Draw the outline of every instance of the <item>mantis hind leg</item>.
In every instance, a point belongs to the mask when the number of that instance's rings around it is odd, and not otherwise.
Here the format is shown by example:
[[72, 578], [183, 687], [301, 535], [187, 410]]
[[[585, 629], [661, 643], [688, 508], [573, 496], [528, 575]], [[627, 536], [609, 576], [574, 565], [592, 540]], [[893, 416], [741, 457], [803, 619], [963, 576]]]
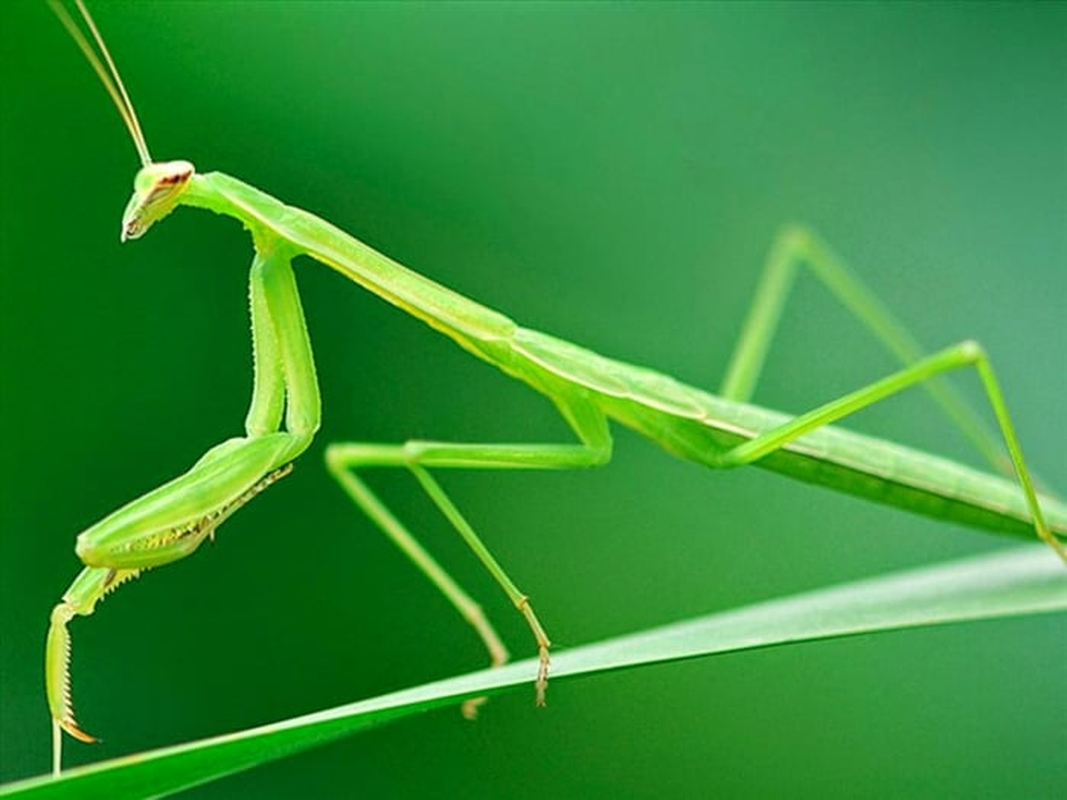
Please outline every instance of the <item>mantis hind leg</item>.
[[[787, 299], [799, 271], [803, 268], [820, 281], [841, 304], [878, 339], [902, 366], [907, 367], [920, 361], [927, 353], [904, 326], [836, 254], [809, 229], [791, 224], [779, 232], [769, 252], [755, 296], [729, 364], [719, 392], [725, 398], [747, 402], [752, 396]], [[935, 378], [924, 382], [923, 386], [953, 422], [992, 466], [1004, 475], [1012, 475], [1015, 467], [1013, 458], [1006, 454], [996, 435], [949, 384]]]
[[[410, 471], [427, 495], [478, 558], [528, 624], [536, 642], [540, 663], [536, 680], [537, 704], [544, 705], [551, 643], [526, 594], [522, 592], [493, 555], [452, 500], [432, 475], [430, 469], [574, 469], [600, 466], [610, 459], [611, 443], [605, 417], [592, 405], [556, 400], [582, 442], [573, 444], [454, 443], [412, 440], [403, 444], [333, 443], [326, 450], [326, 465], [343, 490], [424, 574], [475, 629], [488, 650], [492, 667], [504, 664], [508, 653], [479, 605], [465, 592], [372, 492], [356, 473], [372, 468], [403, 468]], [[482, 698], [464, 704], [464, 714], [472, 717]]]
[[1033, 480], [1028, 469], [996, 377], [987, 355], [977, 342], [964, 341], [918, 361], [912, 365], [797, 417], [789, 422], [765, 432], [727, 452], [720, 461], [721, 466], [737, 466], [757, 461], [807, 433], [831, 423], [917, 384], [921, 384], [954, 369], [973, 367], [977, 372], [1007, 448], [1016, 477], [1022, 489], [1026, 505], [1038, 536], [1067, 563], [1067, 548], [1052, 532], [1046, 522], [1038, 500]]

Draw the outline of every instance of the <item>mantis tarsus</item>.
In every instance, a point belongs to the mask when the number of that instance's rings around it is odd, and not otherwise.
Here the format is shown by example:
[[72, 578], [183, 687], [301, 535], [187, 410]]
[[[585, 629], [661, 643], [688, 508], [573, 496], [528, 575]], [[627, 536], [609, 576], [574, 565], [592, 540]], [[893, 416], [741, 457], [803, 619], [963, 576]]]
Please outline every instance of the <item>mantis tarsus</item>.
[[[88, 614], [107, 593], [141, 571], [187, 556], [234, 511], [278, 478], [311, 442], [319, 423], [319, 395], [311, 351], [291, 265], [294, 256], [309, 255], [447, 335], [465, 349], [551, 398], [576, 435], [579, 443], [538, 445], [411, 442], [399, 445], [333, 444], [327, 450], [327, 467], [348, 495], [406, 552], [479, 632], [495, 664], [507, 658], [505, 648], [478, 607], [364, 485], [356, 472], [371, 467], [407, 468], [527, 617], [542, 657], [537, 692], [542, 699], [547, 676], [549, 640], [526, 599], [491, 555], [429, 471], [440, 468], [563, 469], [604, 465], [612, 455], [608, 418], [628, 425], [679, 457], [716, 468], [754, 464], [902, 508], [1006, 533], [1029, 536], [1034, 530], [1063, 557], [1066, 551], [1056, 537], [1067, 531], [1067, 507], [1049, 498], [1037, 499], [990, 364], [977, 344], [967, 341], [926, 357], [910, 336], [815, 235], [798, 226], [784, 229], [772, 247], [761, 286], [718, 397], [686, 386], [658, 373], [618, 362], [524, 327], [399, 265], [322, 220], [220, 173], [198, 174], [188, 161], [152, 162], [131, 105], [88, 13], [77, 3], [103, 54], [106, 68], [60, 6], [52, 4], [90, 58], [126, 120], [143, 162], [123, 221], [122, 238], [136, 238], [180, 204], [196, 206], [235, 218], [251, 231], [255, 250], [250, 284], [255, 382], [244, 435], [209, 450], [187, 473], [131, 503], [81, 534], [76, 552], [87, 565], [53, 611], [46, 658], [48, 696], [56, 733], [55, 760], [58, 768], [60, 729], [83, 740], [93, 740], [76, 724], [69, 697], [67, 622], [75, 615]], [[816, 276], [879, 337], [903, 364], [901, 371], [796, 418], [748, 404], [792, 279], [802, 266]], [[880, 440], [828, 427], [829, 423], [921, 382], [996, 466], [1003, 469], [1000, 446], [950, 390], [931, 379], [961, 366], [975, 366], [998, 423], [1018, 484]]]

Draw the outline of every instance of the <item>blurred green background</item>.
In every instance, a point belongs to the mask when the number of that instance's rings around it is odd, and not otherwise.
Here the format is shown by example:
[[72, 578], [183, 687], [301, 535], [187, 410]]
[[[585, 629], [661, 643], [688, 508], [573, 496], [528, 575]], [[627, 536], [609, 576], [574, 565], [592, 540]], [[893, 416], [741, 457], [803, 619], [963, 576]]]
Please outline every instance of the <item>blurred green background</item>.
[[[973, 335], [992, 352], [1034, 469], [1062, 487], [1067, 230], [1067, 5], [101, 4], [92, 6], [136, 101], [154, 155], [223, 170], [334, 222], [405, 263], [526, 323], [711, 389], [717, 385], [776, 226], [793, 219], [814, 224], [931, 348]], [[48, 767], [49, 728], [40, 673], [47, 615], [79, 567], [72, 550], [75, 534], [119, 505], [183, 471], [209, 446], [240, 431], [251, 381], [245, 279], [252, 248], [235, 223], [184, 209], [140, 242], [119, 246], [119, 219], [138, 162], [117, 116], [87, 65], [42, 3], [0, 4], [0, 421], [0, 781], [41, 773]], [[493, 701], [475, 725], [448, 711], [423, 716], [191, 792], [194, 797], [654, 797], [1053, 796], [1064, 787], [1064, 618], [1047, 617], [871, 637], [743, 654], [557, 685], [544, 712], [522, 693]], [[215, 546], [121, 589], [90, 618], [73, 622], [75, 703], [83, 724], [107, 740], [97, 747], [67, 746], [74, 764], [259, 724], [482, 666], [480, 644], [425, 582], [332, 486], [320, 463], [327, 440], [558, 440], [567, 434], [548, 405], [409, 318], [309, 261], [297, 267], [324, 391], [324, 430], [293, 475], [226, 524]], [[719, 475], [676, 461], [623, 431], [610, 469], [585, 474], [447, 474], [445, 483], [535, 603], [558, 644], [571, 645], [826, 584], [1011, 544], [749, 470]], [[892, 362], [816, 285], [801, 283], [756, 400], [797, 413], [889, 371]], [[494, 616], [515, 653], [528, 655], [527, 632], [484, 573], [404, 476], [379, 475], [375, 484]], [[852, 427], [974, 461], [921, 392], [857, 416]], [[972, 376], [959, 383], [978, 400]]]

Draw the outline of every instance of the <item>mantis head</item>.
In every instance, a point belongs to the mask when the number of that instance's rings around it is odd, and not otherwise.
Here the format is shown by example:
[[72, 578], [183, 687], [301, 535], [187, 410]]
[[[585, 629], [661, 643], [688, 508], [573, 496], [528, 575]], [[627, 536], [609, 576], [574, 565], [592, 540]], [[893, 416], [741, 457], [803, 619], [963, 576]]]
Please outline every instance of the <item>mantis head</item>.
[[195, 171], [192, 162], [180, 161], [149, 163], [138, 172], [134, 181], [134, 192], [123, 214], [121, 241], [138, 238], [144, 234], [150, 226], [170, 213], [177, 205]]
[[121, 240], [135, 239], [143, 235], [149, 227], [172, 211], [195, 173], [194, 165], [186, 161], [154, 162], [151, 158], [137, 115], [108, 49], [95, 24], [81, 0], [76, 0], [76, 5], [99, 51], [97, 51], [59, 0], [48, 0], [50, 6], [83, 53], [112, 99], [129, 132], [143, 167], [135, 177], [133, 195], [127, 205], [122, 221]]

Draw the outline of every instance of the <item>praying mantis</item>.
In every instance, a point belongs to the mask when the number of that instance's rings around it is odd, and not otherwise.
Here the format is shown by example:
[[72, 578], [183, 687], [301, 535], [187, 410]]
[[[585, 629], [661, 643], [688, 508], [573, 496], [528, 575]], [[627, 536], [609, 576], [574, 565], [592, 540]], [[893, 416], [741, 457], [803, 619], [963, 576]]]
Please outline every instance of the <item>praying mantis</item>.
[[[91, 613], [101, 598], [141, 571], [170, 563], [195, 551], [234, 512], [281, 477], [310, 444], [320, 421], [320, 403], [312, 353], [290, 263], [298, 255], [308, 255], [448, 336], [469, 352], [552, 399], [579, 442], [543, 445], [412, 442], [400, 445], [330, 445], [326, 465], [347, 494], [410, 556], [479, 632], [495, 664], [505, 658], [502, 642], [474, 604], [362, 482], [359, 473], [368, 468], [406, 468], [482, 560], [529, 622], [542, 661], [536, 691], [542, 699], [547, 681], [549, 639], [526, 598], [497, 563], [431, 472], [440, 469], [570, 469], [604, 465], [612, 455], [609, 419], [631, 427], [676, 456], [712, 467], [757, 465], [911, 510], [1016, 535], [1038, 535], [1063, 556], [1061, 537], [1067, 528], [1067, 510], [1055, 500], [1037, 497], [990, 363], [978, 346], [968, 341], [925, 357], [910, 336], [812, 232], [798, 226], [786, 229], [774, 243], [757, 299], [718, 397], [689, 387], [656, 372], [610, 360], [559, 339], [518, 326], [508, 318], [413, 273], [309, 213], [288, 206], [221, 173], [197, 173], [189, 161], [151, 162], [131, 105], [112, 66], [113, 90], [144, 163], [122, 223], [122, 238], [135, 240], [179, 205], [196, 206], [235, 218], [251, 230], [255, 252], [250, 288], [256, 385], [243, 436], [214, 447], [187, 473], [122, 508], [79, 536], [77, 552], [87, 566], [53, 611], [45, 664], [49, 699], [58, 743], [60, 729], [82, 740], [92, 739], [75, 721], [68, 691], [69, 638], [65, 627], [73, 616]], [[791, 281], [801, 267], [822, 279], [844, 304], [865, 321], [904, 365], [902, 371], [794, 419], [748, 404]], [[930, 381], [946, 371], [972, 365], [981, 377], [1018, 481], [998, 478], [888, 443], [826, 426], [912, 385], [924, 384], [992, 462], [1000, 463], [1000, 447], [953, 393]], [[97, 63], [105, 85], [109, 69]]]

